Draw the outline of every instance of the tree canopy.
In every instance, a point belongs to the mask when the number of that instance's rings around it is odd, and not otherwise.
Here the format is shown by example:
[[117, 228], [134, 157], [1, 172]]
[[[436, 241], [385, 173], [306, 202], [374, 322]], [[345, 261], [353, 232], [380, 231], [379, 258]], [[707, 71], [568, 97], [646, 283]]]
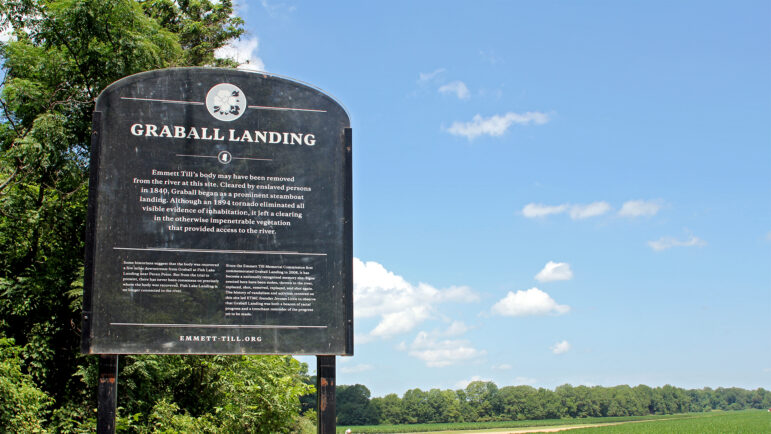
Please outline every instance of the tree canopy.
[[[105, 87], [123, 77], [146, 70], [179, 66], [237, 66], [233, 60], [215, 58], [215, 51], [244, 34], [243, 21], [234, 14], [232, 0], [6, 0], [0, 3], [0, 60], [2, 64], [0, 91], [0, 320], [0, 389], [0, 424], [5, 424], [7, 415], [34, 413], [38, 418], [26, 418], [29, 427], [70, 432], [88, 430], [94, 420], [96, 359], [79, 355], [82, 283], [88, 186], [91, 119], [95, 99]], [[279, 432], [288, 430], [299, 407], [298, 397], [313, 389], [303, 381], [306, 374], [298, 362], [286, 357], [226, 357], [130, 356], [121, 359], [119, 404], [124, 428], [139, 432], [166, 426], [176, 430], [215, 431], [227, 426], [233, 432]]]

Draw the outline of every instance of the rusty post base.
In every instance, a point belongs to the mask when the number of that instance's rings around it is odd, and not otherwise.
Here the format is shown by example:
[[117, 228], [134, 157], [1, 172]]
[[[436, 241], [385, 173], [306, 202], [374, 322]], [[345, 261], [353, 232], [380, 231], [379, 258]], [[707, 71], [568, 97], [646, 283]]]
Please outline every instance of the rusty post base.
[[115, 428], [117, 397], [118, 355], [100, 355], [99, 364], [98, 394], [97, 431], [98, 434], [115, 434]]
[[334, 434], [336, 430], [335, 397], [336, 365], [335, 356], [323, 356], [319, 355], [317, 358], [317, 412], [318, 434]]

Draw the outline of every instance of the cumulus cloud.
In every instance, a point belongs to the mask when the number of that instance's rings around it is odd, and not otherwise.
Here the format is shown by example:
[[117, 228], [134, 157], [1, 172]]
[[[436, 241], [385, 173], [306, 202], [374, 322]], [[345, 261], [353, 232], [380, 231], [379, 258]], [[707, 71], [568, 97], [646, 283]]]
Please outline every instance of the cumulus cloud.
[[540, 282], [546, 282], [566, 280], [572, 279], [573, 273], [568, 263], [561, 262], [559, 263], [549, 261], [539, 273], [534, 278]]
[[470, 92], [468, 88], [464, 82], [460, 81], [453, 81], [453, 82], [446, 84], [442, 86], [438, 89], [440, 93], [446, 94], [447, 93], [451, 94], [455, 94], [458, 99], [470, 99]]
[[460, 321], [453, 321], [451, 325], [448, 328], [443, 334], [446, 336], [458, 336], [464, 334], [471, 329], [464, 323]]
[[487, 135], [495, 137], [502, 136], [509, 128], [512, 124], [523, 125], [528, 125], [532, 124], [539, 125], [547, 123], [550, 117], [547, 114], [539, 112], [528, 112], [521, 114], [510, 112], [503, 115], [495, 115], [485, 118], [478, 114], [473, 117], [472, 121], [468, 122], [455, 122], [446, 130], [451, 134], [465, 137], [470, 141], [482, 135]]
[[567, 352], [571, 349], [571, 346], [568, 341], [564, 340], [563, 341], [555, 343], [554, 345], [550, 347], [551, 351], [555, 354], [560, 355], [558, 354], [563, 354]]
[[408, 354], [425, 362], [428, 367], [444, 367], [463, 362], [479, 358], [487, 353], [483, 350], [478, 350], [467, 340], [440, 339], [438, 334], [434, 333], [430, 333], [422, 331], [416, 337], [408, 349]]
[[527, 290], [514, 292], [509, 291], [507, 295], [492, 307], [492, 313], [504, 316], [514, 316], [553, 315], [560, 315], [568, 312], [570, 307], [566, 305], [559, 305], [551, 296], [535, 287]]
[[530, 218], [536, 218], [543, 217], [554, 214], [559, 214], [564, 212], [568, 210], [568, 205], [566, 204], [555, 206], [549, 206], [541, 204], [531, 203], [523, 207], [522, 213], [525, 217]]
[[456, 389], [465, 389], [470, 384], [473, 382], [480, 381], [487, 382], [492, 380], [488, 379], [478, 376], [472, 376], [471, 378], [466, 380], [462, 380], [456, 383], [455, 386]]
[[661, 208], [661, 204], [655, 201], [636, 200], [632, 200], [624, 203], [618, 214], [620, 216], [625, 217], [629, 217], [652, 216], [657, 214]]
[[424, 83], [428, 82], [433, 80], [446, 71], [446, 69], [444, 68], [440, 68], [428, 73], [419, 73], [419, 82]]
[[540, 218], [552, 215], [566, 213], [566, 211], [573, 220], [579, 220], [602, 215], [606, 213], [612, 209], [610, 205], [604, 201], [599, 201], [588, 204], [564, 204], [552, 206], [534, 203], [530, 203], [524, 206], [521, 214], [527, 218]]
[[265, 71], [265, 64], [257, 55], [259, 44], [258, 38], [254, 37], [252, 38], [240, 39], [232, 42], [220, 48], [215, 51], [215, 57], [220, 58], [228, 58], [234, 60], [239, 63], [239, 69], [261, 71]]
[[380, 318], [379, 324], [366, 336], [356, 336], [364, 342], [369, 341], [375, 338], [386, 338], [411, 331], [418, 325], [436, 314], [436, 304], [452, 302], [465, 303], [477, 301], [478, 297], [470, 288], [461, 286], [438, 289], [425, 283], [413, 284], [374, 261], [365, 262], [354, 257], [354, 308], [356, 318]]
[[599, 201], [600, 202], [595, 202], [585, 205], [572, 205], [569, 212], [571, 218], [575, 220], [588, 218], [598, 216], [606, 213], [611, 210], [611, 206], [607, 202]]
[[415, 306], [407, 310], [400, 312], [395, 312], [382, 315], [382, 321], [369, 333], [374, 337], [387, 337], [408, 332], [427, 319], [431, 316], [428, 306]]
[[648, 244], [654, 251], [661, 251], [676, 247], [702, 247], [707, 245], [707, 242], [695, 236], [691, 235], [690, 237], [684, 240], [680, 240], [672, 237], [663, 237], [655, 241], [649, 241]]

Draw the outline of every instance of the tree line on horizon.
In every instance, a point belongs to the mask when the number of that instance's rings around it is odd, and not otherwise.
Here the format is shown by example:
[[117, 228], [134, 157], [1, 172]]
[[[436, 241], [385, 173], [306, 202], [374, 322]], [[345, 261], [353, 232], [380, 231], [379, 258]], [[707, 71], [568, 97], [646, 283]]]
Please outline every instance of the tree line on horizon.
[[371, 398], [369, 389], [362, 384], [338, 386], [336, 410], [338, 425], [363, 425], [505, 421], [597, 417], [658, 415], [719, 410], [730, 411], [748, 409], [771, 408], [771, 392], [761, 388], [750, 390], [739, 388], [721, 388], [685, 389], [669, 385], [659, 387], [618, 385], [613, 387], [560, 385], [553, 390], [525, 385], [498, 387], [493, 382], [475, 381], [463, 389], [455, 390], [432, 389], [426, 392], [418, 388], [406, 391], [401, 397], [394, 393], [379, 397]]

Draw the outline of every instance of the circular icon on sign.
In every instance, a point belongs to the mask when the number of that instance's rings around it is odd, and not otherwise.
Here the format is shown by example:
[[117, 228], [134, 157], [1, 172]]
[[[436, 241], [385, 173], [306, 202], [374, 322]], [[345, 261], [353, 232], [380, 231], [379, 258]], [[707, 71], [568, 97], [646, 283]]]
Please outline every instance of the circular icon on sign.
[[206, 107], [212, 116], [217, 119], [223, 121], [232, 121], [239, 118], [244, 112], [246, 108], [246, 99], [242, 91], [235, 85], [228, 83], [221, 83], [212, 87], [207, 94], [206, 99]]
[[217, 157], [219, 162], [223, 164], [229, 164], [232, 160], [233, 159], [231, 154], [227, 151], [221, 151], [218, 155]]

